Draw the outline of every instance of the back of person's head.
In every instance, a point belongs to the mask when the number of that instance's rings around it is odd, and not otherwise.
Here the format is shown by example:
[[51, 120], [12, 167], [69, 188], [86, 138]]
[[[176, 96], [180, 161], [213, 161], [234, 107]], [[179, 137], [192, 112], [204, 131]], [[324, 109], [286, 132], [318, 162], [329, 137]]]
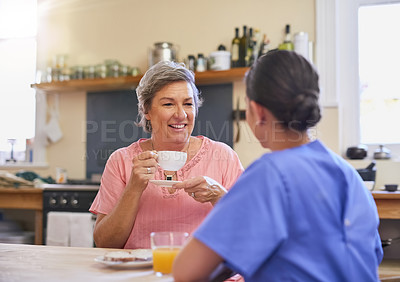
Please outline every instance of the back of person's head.
[[137, 125], [143, 127], [146, 132], [151, 132], [152, 130], [150, 122], [145, 119], [145, 114], [150, 110], [153, 99], [158, 91], [159, 91], [164, 87], [175, 82], [186, 81], [191, 86], [193, 93], [193, 99], [197, 115], [198, 109], [201, 105], [202, 101], [199, 96], [200, 95], [199, 91], [195, 85], [194, 73], [186, 68], [184, 64], [168, 61], [161, 61], [151, 67], [144, 75], [140, 81], [138, 87], [136, 88], [136, 92], [138, 100], [138, 120]]
[[305, 58], [293, 51], [274, 50], [259, 58], [250, 69], [246, 77], [246, 90], [248, 98], [258, 103], [268, 109], [285, 127], [299, 131], [304, 131], [308, 128], [317, 124], [321, 118], [320, 106], [318, 101], [319, 95], [318, 74], [314, 68]]

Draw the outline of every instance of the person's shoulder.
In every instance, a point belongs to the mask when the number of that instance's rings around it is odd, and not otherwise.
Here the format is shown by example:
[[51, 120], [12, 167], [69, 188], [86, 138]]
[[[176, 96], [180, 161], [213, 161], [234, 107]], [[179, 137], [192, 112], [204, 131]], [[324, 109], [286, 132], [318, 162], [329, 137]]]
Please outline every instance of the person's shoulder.
[[119, 148], [112, 152], [109, 159], [114, 160], [124, 158], [128, 158], [131, 160], [132, 157], [139, 154], [141, 152], [141, 148], [139, 144], [140, 140], [134, 142], [128, 146]]
[[214, 150], [220, 150], [230, 152], [234, 151], [233, 150], [230, 146], [225, 143], [220, 141], [216, 141], [204, 136], [199, 136], [196, 138], [200, 138], [203, 139], [204, 146], [208, 146]]

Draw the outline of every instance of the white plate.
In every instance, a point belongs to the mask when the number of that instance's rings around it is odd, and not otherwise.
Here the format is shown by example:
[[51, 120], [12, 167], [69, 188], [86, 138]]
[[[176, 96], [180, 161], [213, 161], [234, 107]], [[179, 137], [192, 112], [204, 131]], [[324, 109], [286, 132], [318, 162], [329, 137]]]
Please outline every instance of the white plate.
[[172, 185], [183, 182], [181, 181], [164, 180], [149, 180], [149, 182], [162, 187], [172, 187]]
[[[149, 267], [153, 265], [152, 257], [152, 253], [151, 249], [145, 250], [149, 252], [149, 256], [148, 260], [144, 261], [139, 260], [137, 261], [124, 262], [112, 261], [105, 261], [104, 256], [100, 256], [95, 258], [94, 261], [101, 263], [113, 268], [118, 268], [122, 269], [131, 268], [142, 268]], [[140, 252], [141, 256], [143, 253], [144, 249], [138, 249], [138, 250], [131, 250], [130, 252], [134, 254], [135, 252], [136, 251]]]

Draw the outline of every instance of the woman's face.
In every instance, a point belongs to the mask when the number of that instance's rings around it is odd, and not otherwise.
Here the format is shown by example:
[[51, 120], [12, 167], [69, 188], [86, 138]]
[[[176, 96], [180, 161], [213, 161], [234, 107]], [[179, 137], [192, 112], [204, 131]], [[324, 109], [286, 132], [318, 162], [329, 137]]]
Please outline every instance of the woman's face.
[[193, 92], [190, 84], [184, 81], [180, 81], [178, 82], [174, 82], [165, 86], [159, 91], [156, 94], [152, 101], [151, 107], [145, 117], [151, 122], [152, 130], [152, 135], [157, 142], [168, 143], [186, 143], [193, 131], [195, 119], [195, 106], [193, 96]]

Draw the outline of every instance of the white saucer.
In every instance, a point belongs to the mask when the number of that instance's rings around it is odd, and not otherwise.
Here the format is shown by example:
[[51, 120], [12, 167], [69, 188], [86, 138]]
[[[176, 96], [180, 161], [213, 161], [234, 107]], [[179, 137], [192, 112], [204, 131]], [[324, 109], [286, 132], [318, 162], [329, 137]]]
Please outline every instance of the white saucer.
[[153, 262], [152, 257], [152, 250], [150, 249], [135, 249], [128, 252], [129, 253], [134, 255], [137, 257], [142, 259], [143, 260], [138, 260], [125, 262], [117, 261], [110, 261], [105, 259], [105, 256], [101, 256], [97, 257], [94, 259], [95, 261], [103, 264], [109, 267], [116, 268], [126, 269], [133, 268], [143, 268], [152, 266]]
[[153, 265], [153, 263], [152, 259], [150, 259], [147, 261], [134, 261], [126, 262], [110, 261], [106, 261], [104, 258], [104, 256], [99, 256], [94, 259], [94, 261], [107, 265], [108, 267], [125, 269], [128, 268], [140, 268], [149, 267]]
[[149, 180], [149, 182], [159, 186], [162, 187], [172, 187], [172, 185], [183, 182], [181, 181], [165, 180]]

